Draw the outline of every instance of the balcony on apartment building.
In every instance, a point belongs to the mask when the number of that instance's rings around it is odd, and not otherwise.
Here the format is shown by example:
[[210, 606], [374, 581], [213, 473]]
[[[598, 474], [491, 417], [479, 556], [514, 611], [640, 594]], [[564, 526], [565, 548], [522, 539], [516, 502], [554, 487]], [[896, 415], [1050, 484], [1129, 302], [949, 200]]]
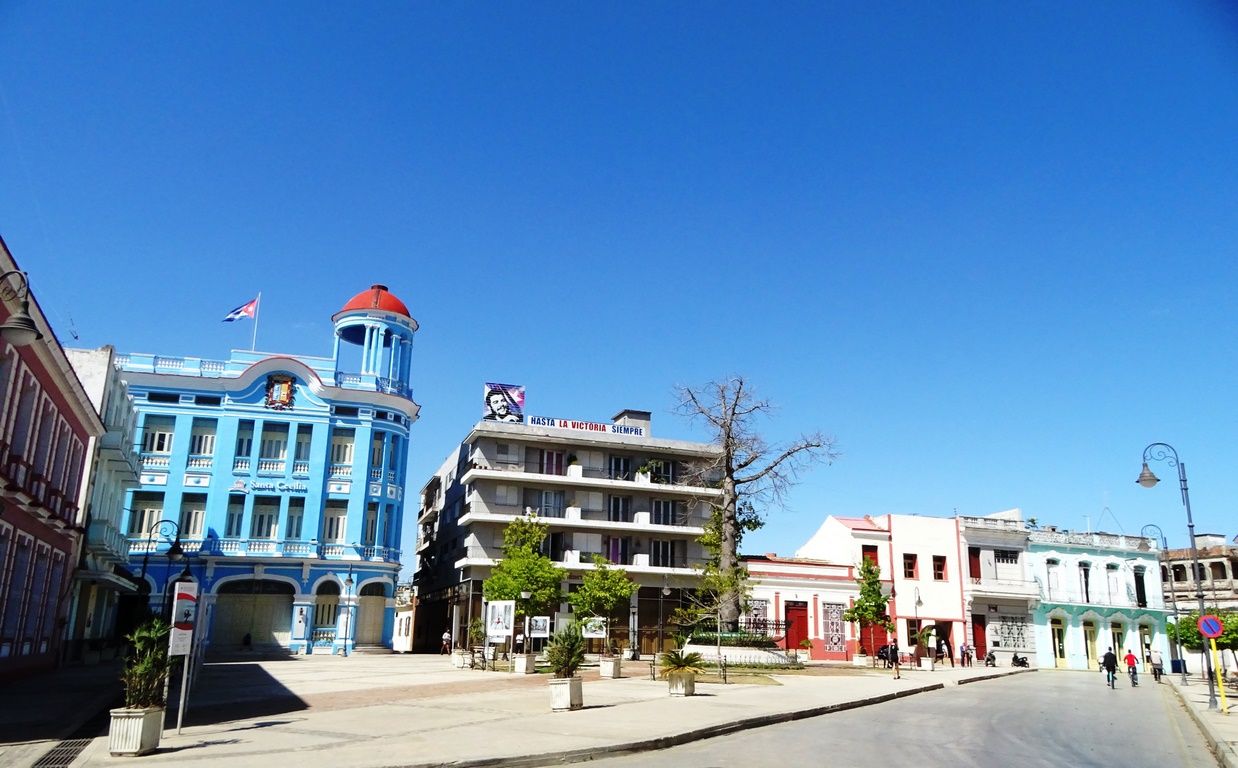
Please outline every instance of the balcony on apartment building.
[[[571, 572], [577, 572], [594, 569], [593, 558], [596, 554], [608, 558], [614, 566], [620, 567], [631, 573], [677, 574], [682, 575], [697, 573], [696, 569], [703, 566], [709, 561], [705, 558], [689, 557], [681, 553], [663, 554], [648, 552], [632, 552], [621, 554], [594, 551], [565, 548], [548, 554], [552, 561]], [[489, 567], [495, 565], [501, 557], [500, 546], [490, 548], [479, 545], [469, 545], [458, 549], [451, 557], [455, 560], [452, 567], [457, 569], [473, 566]]]
[[[0, 476], [5, 490], [13, 494], [14, 499], [36, 516], [47, 521], [60, 528], [65, 528], [76, 524], [78, 508], [75, 502], [76, 497], [51, 483], [38, 469], [48, 470], [47, 466], [35, 467], [32, 462], [12, 451], [8, 443], [0, 441]], [[61, 473], [63, 483], [68, 475], [67, 470]]]
[[[685, 477], [676, 477], [671, 471], [655, 471], [651, 473], [636, 471], [613, 471], [609, 469], [585, 467], [579, 464], [546, 464], [542, 462], [511, 462], [474, 460], [459, 481], [466, 484], [482, 480], [495, 480], [501, 482], [534, 482], [541, 485], [583, 487], [605, 492], [640, 493], [692, 497], [722, 495], [721, 489], [708, 486], [698, 480]], [[525, 476], [518, 479], [513, 474]]]
[[123, 563], [127, 561], [130, 546], [127, 538], [113, 523], [103, 520], [92, 520], [87, 530], [87, 547], [94, 556], [100, 559], [118, 563]]
[[484, 500], [476, 489], [470, 497], [465, 510], [459, 519], [459, 526], [487, 522], [507, 524], [516, 518], [531, 512], [553, 527], [562, 526], [580, 529], [639, 531], [654, 533], [664, 531], [693, 536], [704, 535], [703, 518], [685, 509], [678, 510], [673, 516], [664, 517], [647, 510], [617, 514], [608, 509], [590, 508], [569, 504], [565, 506], [549, 505], [533, 506]]
[[978, 577], [973, 577], [968, 578], [967, 587], [973, 598], [989, 598], [994, 599], [999, 598], [1029, 600], [1035, 600], [1041, 597], [1039, 584], [1033, 580], [1021, 579]]

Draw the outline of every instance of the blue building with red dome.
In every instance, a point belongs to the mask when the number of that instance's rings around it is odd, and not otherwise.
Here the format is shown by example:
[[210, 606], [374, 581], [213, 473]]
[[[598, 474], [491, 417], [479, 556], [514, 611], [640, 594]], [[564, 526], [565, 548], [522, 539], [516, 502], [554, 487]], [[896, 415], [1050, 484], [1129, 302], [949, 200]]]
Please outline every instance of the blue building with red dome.
[[131, 622], [146, 610], [166, 614], [176, 581], [198, 582], [201, 637], [215, 649], [282, 647], [296, 653], [349, 653], [356, 646], [391, 646], [400, 559], [409, 435], [418, 413], [410, 384], [413, 336], [418, 327], [404, 303], [379, 284], [352, 297], [334, 317], [334, 346], [331, 358], [235, 351], [227, 361], [128, 353], [117, 358], [138, 410], [139, 486], [127, 493], [125, 528], [130, 546], [130, 566], [143, 593], [129, 609]]

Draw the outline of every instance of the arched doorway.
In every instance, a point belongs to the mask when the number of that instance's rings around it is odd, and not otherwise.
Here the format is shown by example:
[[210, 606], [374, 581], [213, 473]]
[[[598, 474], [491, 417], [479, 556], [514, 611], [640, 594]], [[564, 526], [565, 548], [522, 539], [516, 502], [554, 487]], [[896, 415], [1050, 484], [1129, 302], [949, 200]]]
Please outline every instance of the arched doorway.
[[1097, 647], [1098, 633], [1097, 627], [1095, 622], [1091, 620], [1085, 620], [1082, 624], [1085, 637], [1085, 651], [1089, 669], [1099, 662], [1099, 656]]
[[293, 586], [283, 581], [246, 579], [221, 584], [216, 598], [212, 631], [212, 644], [216, 649], [244, 648], [244, 638], [248, 634], [251, 646], [288, 646], [290, 642], [294, 592]]
[[1068, 664], [1066, 653], [1066, 630], [1064, 621], [1060, 618], [1052, 618], [1050, 623], [1053, 655], [1056, 668], [1066, 668]]
[[385, 594], [385, 585], [379, 581], [363, 585], [359, 594], [355, 645], [378, 645], [383, 643], [383, 630], [387, 598]]

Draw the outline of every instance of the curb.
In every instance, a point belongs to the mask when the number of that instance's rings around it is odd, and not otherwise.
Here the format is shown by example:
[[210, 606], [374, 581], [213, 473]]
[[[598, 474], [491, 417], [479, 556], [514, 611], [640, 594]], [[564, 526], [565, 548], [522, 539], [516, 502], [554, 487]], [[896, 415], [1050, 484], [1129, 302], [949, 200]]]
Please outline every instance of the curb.
[[955, 685], [963, 685], [983, 681], [1006, 677], [1010, 677], [1015, 675], [1035, 672], [1039, 672], [1039, 668], [1024, 668], [981, 676], [955, 681]]
[[1238, 768], [1238, 755], [1228, 741], [1221, 738], [1203, 713], [1185, 697], [1176, 684], [1170, 681], [1170, 686], [1182, 705], [1202, 732], [1213, 754], [1224, 768]]
[[[490, 768], [497, 766], [516, 768], [535, 768], [546, 765], [582, 762], [602, 757], [614, 757], [667, 748], [765, 726], [794, 721], [886, 702], [927, 692], [945, 689], [947, 683], [937, 683], [875, 696], [805, 709], [768, 714], [657, 738], [560, 752], [549, 752], [531, 755], [387, 766], [383, 768]], [[967, 681], [988, 680], [1036, 670], [1030, 669], [991, 675]], [[1237, 764], [1226, 768], [1238, 768]]]

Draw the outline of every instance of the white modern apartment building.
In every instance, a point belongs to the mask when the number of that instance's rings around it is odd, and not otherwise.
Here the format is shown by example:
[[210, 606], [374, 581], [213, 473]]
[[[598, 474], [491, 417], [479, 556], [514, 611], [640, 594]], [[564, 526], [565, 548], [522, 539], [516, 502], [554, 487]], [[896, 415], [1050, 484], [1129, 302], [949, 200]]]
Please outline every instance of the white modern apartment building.
[[707, 444], [651, 437], [649, 411], [623, 410], [608, 423], [533, 417], [522, 423], [479, 421], [423, 488], [419, 515], [418, 564], [414, 580], [419, 595], [414, 648], [435, 651], [445, 628], [459, 644], [470, 619], [481, 615], [482, 585], [501, 556], [504, 528], [520, 515], [534, 514], [551, 529], [543, 551], [567, 571], [565, 594], [584, 572], [593, 568], [592, 556], [598, 553], [625, 570], [641, 587], [632, 600], [627, 627], [611, 627], [612, 643], [636, 646], [641, 653], [651, 653], [672, 642], [666, 624], [684, 589], [696, 585], [696, 567], [707, 555], [699, 541], [719, 490], [698, 481], [685, 469], [717, 456], [716, 448]]

